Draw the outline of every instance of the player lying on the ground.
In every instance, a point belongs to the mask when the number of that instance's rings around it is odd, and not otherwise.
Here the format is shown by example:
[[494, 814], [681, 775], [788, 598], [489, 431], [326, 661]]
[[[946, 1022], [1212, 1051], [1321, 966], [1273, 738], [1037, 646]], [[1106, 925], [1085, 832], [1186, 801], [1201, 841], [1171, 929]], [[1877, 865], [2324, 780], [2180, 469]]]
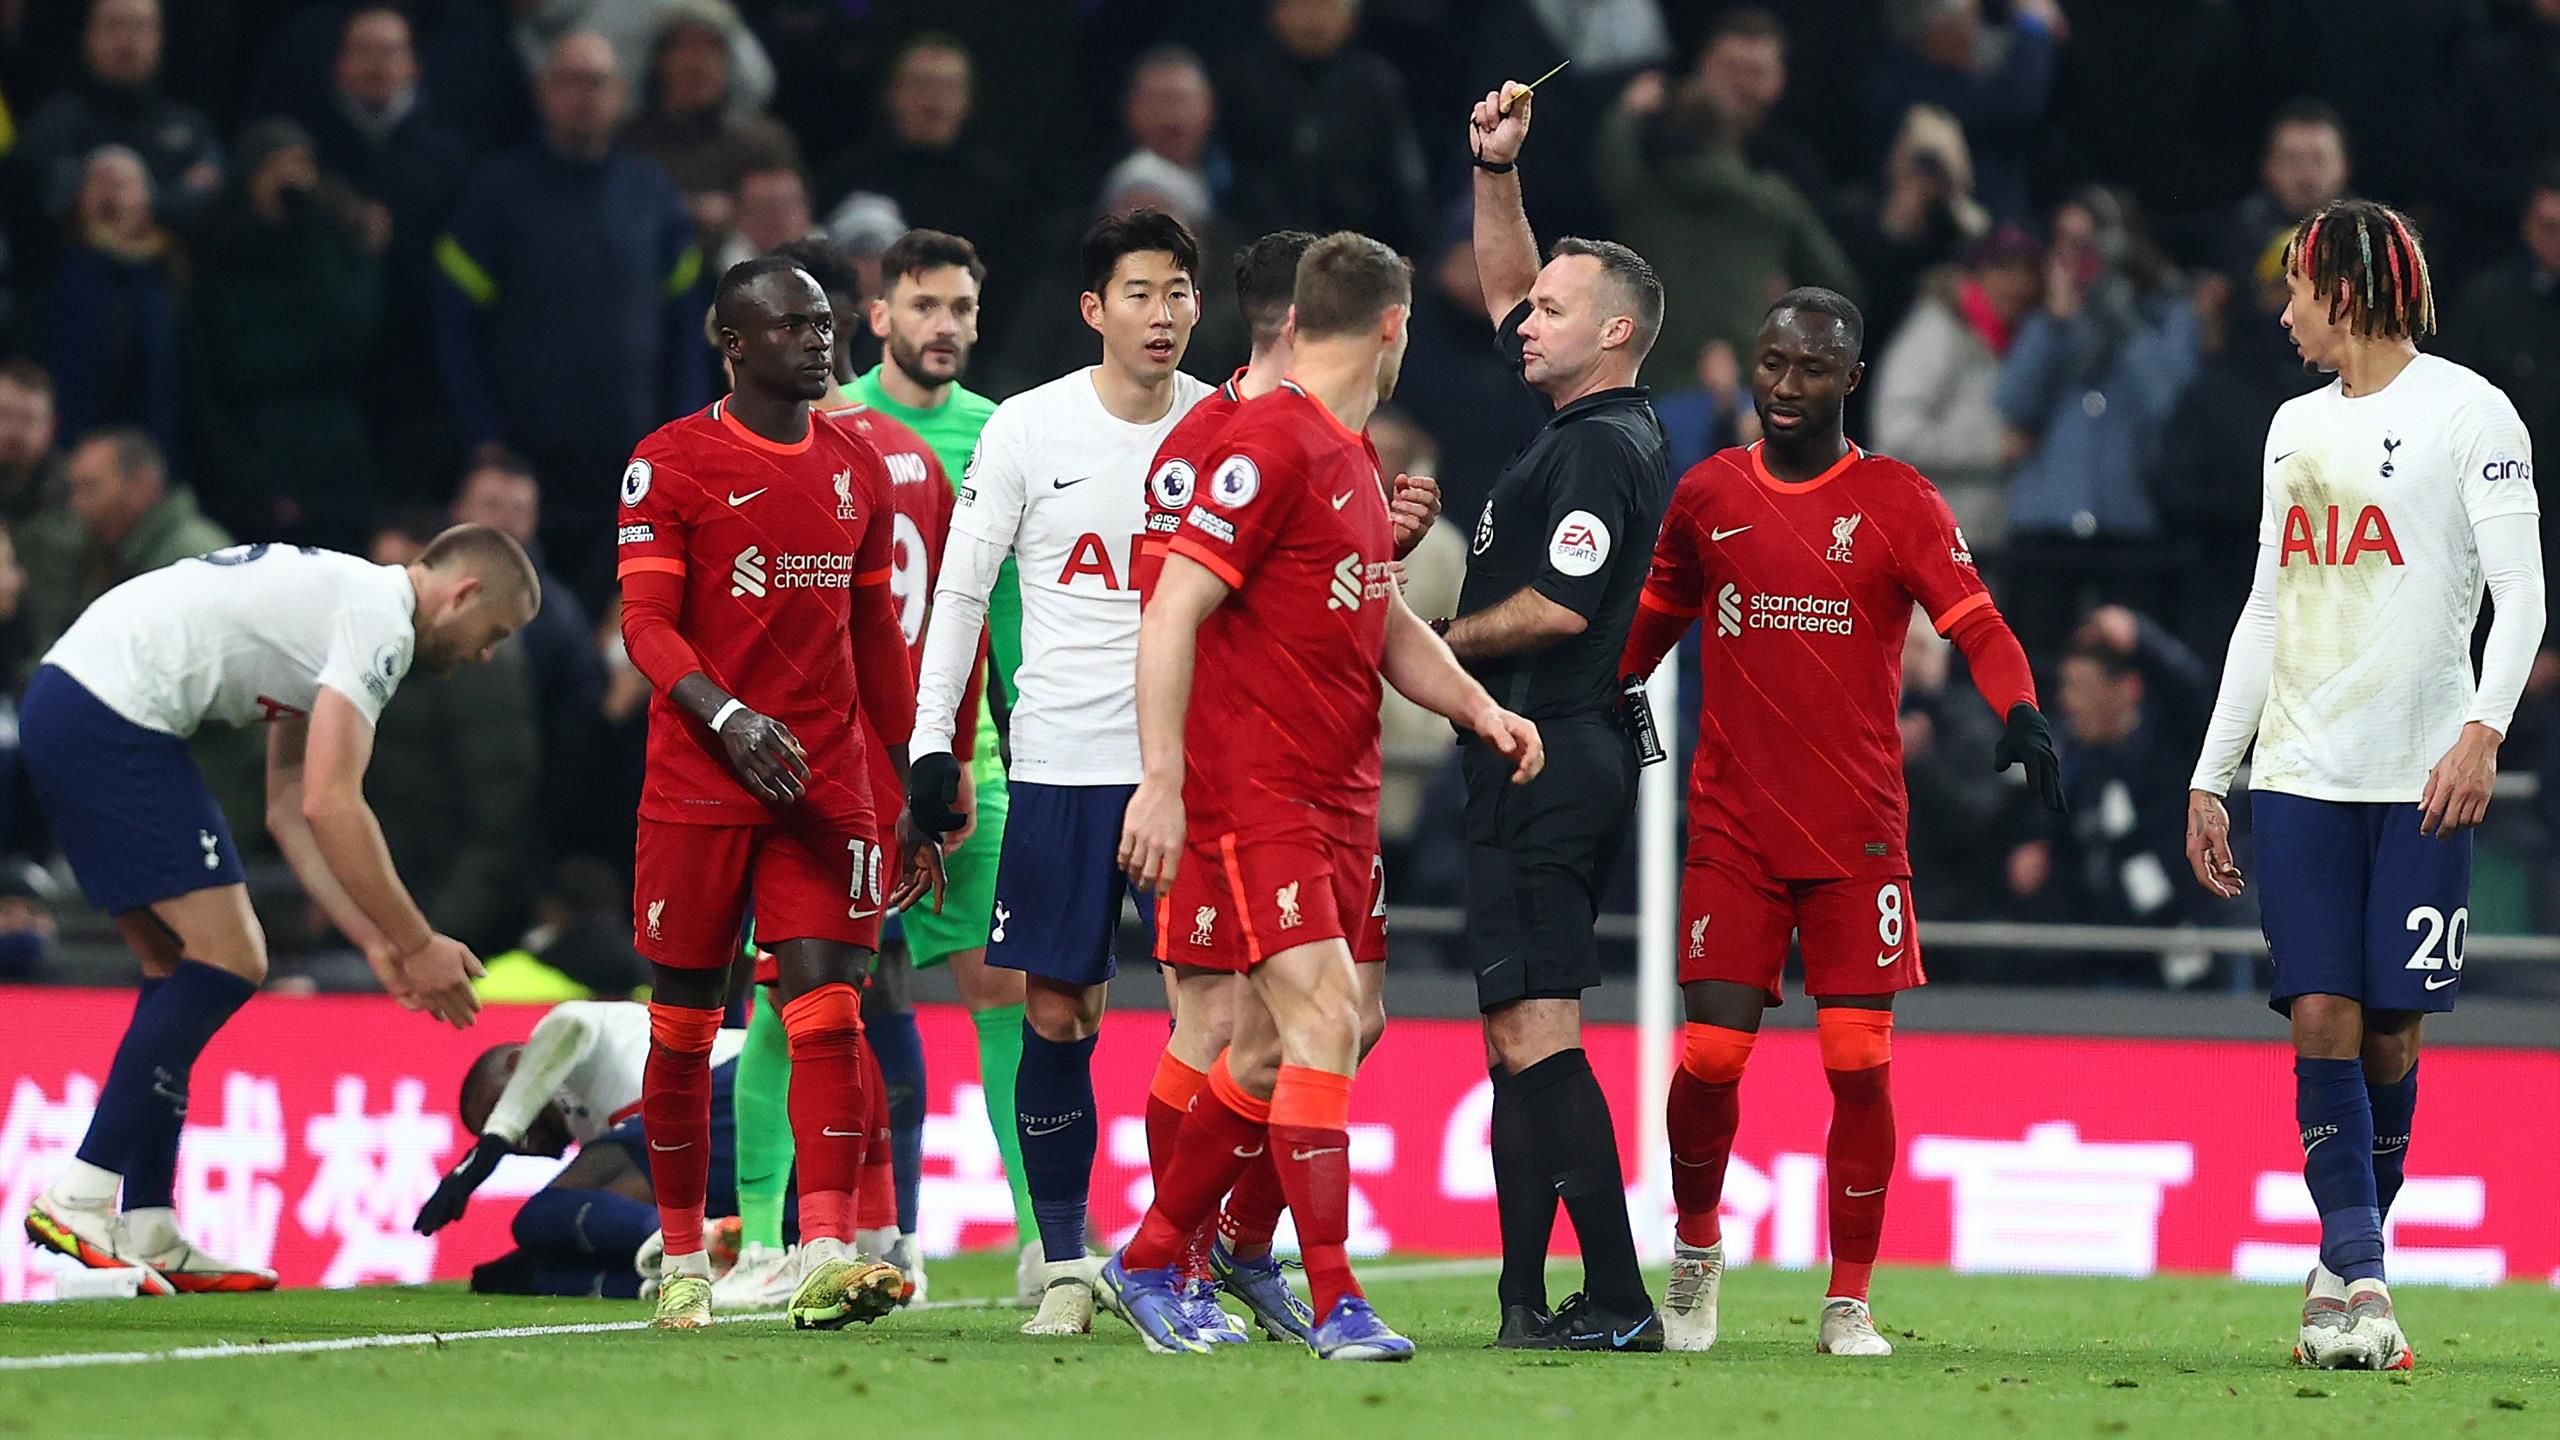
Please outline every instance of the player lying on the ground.
[[1888, 1085], [1893, 995], [1925, 983], [1911, 887], [1899, 723], [1900, 657], [1915, 602], [1965, 654], [1977, 688], [2006, 726], [1991, 768], [2022, 766], [2026, 783], [2056, 812], [2063, 806], [2059, 765], [2025, 655], [1996, 608], [1938, 489], [1911, 467], [1848, 443], [1842, 429], [1845, 400], [1862, 380], [1863, 317], [1843, 295], [1799, 288], [1772, 306], [1756, 340], [1750, 379], [1766, 439], [1701, 461], [1676, 486], [1620, 672], [1648, 677], [1702, 612], [1713, 617], [1703, 650], [1701, 730], [1691, 776], [1679, 970], [1688, 1023], [1666, 1110], [1677, 1221], [1674, 1267], [1662, 1311], [1668, 1348], [1698, 1352], [1714, 1345], [1723, 1261], [1718, 1211], [1739, 1116], [1738, 1086], [1768, 1005], [1784, 1003], [1780, 983], [1791, 935], [1799, 938], [1833, 1110], [1825, 1179], [1833, 1265], [1816, 1339], [1822, 1354], [1888, 1356], [1867, 1300], [1898, 1143]]
[[[2416, 349], [2435, 322], [2427, 259], [2407, 218], [2373, 201], [2339, 201], [2302, 220], [2283, 255], [2290, 300], [2281, 318], [2305, 363], [2337, 379], [2280, 407], [2267, 434], [2257, 565], [2189, 795], [2187, 852], [2199, 884], [2226, 900], [2242, 890], [2222, 798], [2255, 740], [2251, 785], [2263, 923], [2275, 971], [2271, 1006], [2289, 1017], [2305, 1178], [2322, 1223], [2320, 1256], [2307, 1281], [2295, 1358], [2321, 1368], [2409, 1369], [2415, 1362], [2386, 1286], [2383, 1221], [2401, 1187], [2413, 1125], [2423, 1017], [2453, 1009], [2464, 962], [2473, 835], [2490, 802], [2498, 751], [2534, 663], [2544, 626], [2544, 580], [2529, 437], [2511, 401], [2474, 371]], [[2495, 605], [2476, 685], [2469, 657], [2484, 584]]]
[[[191, 1066], [266, 975], [266, 947], [226, 822], [185, 743], [203, 723], [268, 724], [267, 824], [305, 891], [402, 1004], [465, 1028], [479, 1009], [469, 983], [482, 969], [466, 945], [434, 931], [396, 874], [362, 789], [377, 717], [413, 664], [434, 673], [486, 658], [539, 607], [539, 580], [523, 549], [499, 530], [467, 525], [444, 532], [407, 566], [384, 566], [308, 547], [249, 545], [213, 552], [125, 582], [95, 601], [46, 656], [18, 710], [24, 760], [42, 806], [89, 902], [112, 917], [143, 968], [143, 996], [120, 1043], [77, 1158], [27, 1209], [30, 1238], [93, 1267], [139, 1269], [145, 1293], [273, 1289], [274, 1272], [221, 1260], [193, 1246], [178, 1232], [172, 1200]], [[126, 466], [161, 464], [147, 438], [120, 432], [93, 440], [98, 460]]]
[[[1308, 1343], [1328, 1360], [1403, 1360], [1414, 1351], [1363, 1298], [1346, 1258], [1349, 1094], [1361, 1043], [1356, 953], [1384, 948], [1376, 875], [1381, 681], [1487, 739], [1532, 778], [1543, 761], [1536, 728], [1496, 704], [1402, 601], [1393, 572], [1393, 523], [1375, 449], [1359, 432], [1394, 385], [1409, 335], [1410, 266], [1380, 242], [1345, 232], [1317, 242], [1299, 262], [1291, 314], [1295, 380], [1241, 406], [1215, 446], [1202, 497], [1173, 539], [1139, 641], [1138, 714], [1145, 779], [1128, 806], [1119, 857], [1135, 884], [1175, 892], [1175, 912], [1223, 911], [1230, 942], [1197, 961], [1246, 973], [1232, 1044], [1191, 1106], [1162, 1186], [1137, 1236], [1102, 1268], [1099, 1291], [1156, 1352], [1203, 1353], [1211, 1347], [1186, 1316], [1176, 1264], [1186, 1244], [1250, 1165], [1268, 1151], [1295, 1218], [1318, 1323]], [[1186, 876], [1226, 882], [1195, 908], [1180, 889]]]

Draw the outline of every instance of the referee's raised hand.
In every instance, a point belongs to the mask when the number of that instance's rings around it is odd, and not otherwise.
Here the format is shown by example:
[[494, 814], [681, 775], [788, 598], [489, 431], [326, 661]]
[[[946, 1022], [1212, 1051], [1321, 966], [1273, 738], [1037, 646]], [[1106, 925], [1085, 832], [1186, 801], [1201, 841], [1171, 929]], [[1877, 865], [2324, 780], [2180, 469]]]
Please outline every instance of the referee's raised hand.
[[1489, 92], [1474, 108], [1471, 116], [1470, 149], [1477, 160], [1490, 165], [1506, 166], [1516, 163], [1530, 127], [1534, 95], [1518, 81], [1506, 81], [1500, 90]]

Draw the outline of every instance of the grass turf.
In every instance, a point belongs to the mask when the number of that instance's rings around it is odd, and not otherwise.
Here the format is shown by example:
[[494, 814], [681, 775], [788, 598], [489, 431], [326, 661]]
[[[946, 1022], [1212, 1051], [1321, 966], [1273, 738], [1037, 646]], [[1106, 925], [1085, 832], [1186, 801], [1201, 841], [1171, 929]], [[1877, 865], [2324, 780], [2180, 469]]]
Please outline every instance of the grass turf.
[[[1324, 1366], [1290, 1347], [1258, 1343], [1195, 1361], [1148, 1356], [1122, 1323], [1104, 1316], [1089, 1339], [1036, 1341], [1017, 1335], [1018, 1310], [943, 1307], [836, 1334], [795, 1334], [777, 1322], [743, 1322], [685, 1336], [635, 1332], [467, 1340], [440, 1345], [0, 1373], [0, 1436], [346, 1436], [355, 1440], [727, 1436], [823, 1429], [830, 1410], [848, 1427], [897, 1437], [1189, 1433], [1234, 1437], [1588, 1435], [1696, 1433], [1840, 1437], [2163, 1435], [2200, 1440], [2377, 1426], [2394, 1435], [2549, 1436], [2560, 1421], [2560, 1296], [2542, 1288], [2407, 1292], [2400, 1299], [2420, 1360], [2413, 1376], [2310, 1373], [2289, 1365], [2295, 1298], [2286, 1290], [2180, 1277], [2135, 1282], [1884, 1272], [1877, 1283], [1880, 1315], [1899, 1352], [1887, 1361], [1842, 1361], [1811, 1353], [1820, 1276], [1753, 1269], [1728, 1277], [1719, 1347], [1709, 1356], [1538, 1356], [1489, 1352], [1490, 1274], [1381, 1263], [1372, 1267], [1374, 1302], [1424, 1348], [1409, 1366]], [[0, 1308], [0, 1357], [644, 1319], [639, 1304], [486, 1298], [434, 1287]], [[1009, 1290], [1010, 1258], [952, 1261], [932, 1271], [938, 1301]]]

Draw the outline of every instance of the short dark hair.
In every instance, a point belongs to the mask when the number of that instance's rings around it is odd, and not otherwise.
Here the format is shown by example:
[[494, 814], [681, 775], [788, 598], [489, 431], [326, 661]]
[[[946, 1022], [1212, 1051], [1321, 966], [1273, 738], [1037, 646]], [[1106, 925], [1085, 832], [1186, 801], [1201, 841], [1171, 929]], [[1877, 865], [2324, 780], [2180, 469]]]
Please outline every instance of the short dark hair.
[[429, 568], [462, 567], [480, 576], [491, 589], [508, 589], [538, 603], [540, 591], [539, 576], [523, 547], [508, 534], [487, 525], [461, 524], [439, 530], [428, 539], [416, 562]]
[[[518, 1044], [503, 1044], [486, 1049], [467, 1068], [460, 1087], [456, 1113], [476, 1136], [486, 1124], [503, 1092], [509, 1073], [509, 1063], [523, 1048]], [[472, 1123], [476, 1111], [478, 1125]]]
[[880, 281], [884, 294], [898, 278], [910, 278], [934, 269], [957, 267], [965, 269], [982, 289], [989, 273], [972, 242], [960, 235], [938, 230], [920, 228], [908, 230], [879, 254]]
[[1084, 292], [1103, 296], [1120, 259], [1127, 255], [1155, 252], [1170, 253], [1181, 270], [1196, 277], [1199, 272], [1199, 250], [1194, 236], [1180, 221], [1162, 211], [1143, 207], [1100, 218], [1088, 229], [1080, 245]]
[[789, 272], [799, 272], [802, 268], [793, 260], [778, 253], [738, 262], [724, 271], [716, 285], [711, 310], [711, 323], [715, 328], [729, 328], [732, 309], [743, 289], [769, 276]]
[[1710, 25], [1700, 52], [1704, 54], [1726, 39], [1737, 38], [1774, 41], [1783, 47], [1788, 43], [1788, 32], [1774, 12], [1756, 5], [1740, 5], [1725, 9]]
[[[2547, 157], [2535, 168], [2528, 193], [2551, 193], [2560, 194], [2560, 152]], [[9, 372], [9, 365], [24, 362], [11, 362], [0, 365], [0, 377], [5, 377]], [[49, 378], [45, 383], [49, 386]]]
[[1764, 314], [1764, 321], [1782, 311], [1793, 309], [1810, 311], [1828, 316], [1840, 322], [1845, 334], [1853, 362], [1862, 356], [1865, 332], [1863, 315], [1855, 304], [1839, 292], [1827, 288], [1807, 286], [1793, 289], [1780, 296]]
[[12, 358], [0, 362], [0, 381], [13, 385], [21, 389], [50, 396], [56, 389], [49, 371], [36, 362], [23, 358]]
[[1138, 77], [1151, 70], [1177, 66], [1190, 69], [1207, 78], [1207, 66], [1197, 51], [1181, 43], [1162, 43], [1154, 46], [1141, 53], [1130, 67], [1124, 93], [1134, 90]]
[[862, 297], [860, 271], [844, 248], [824, 236], [810, 236], [781, 245], [771, 252], [772, 257], [789, 261], [810, 275], [829, 296]]
[[[423, 549], [431, 544], [448, 528], [449, 520], [442, 511], [434, 507], [417, 503], [406, 503], [390, 507], [382, 512], [374, 527], [374, 535], [395, 535], [419, 545]], [[486, 463], [473, 466], [474, 470], [490, 468]]]
[[1357, 334], [1372, 327], [1388, 307], [1411, 304], [1411, 263], [1382, 242], [1356, 232], [1339, 231], [1315, 241], [1301, 257], [1295, 277], [1294, 304], [1298, 334], [1316, 338]]
[[1319, 237], [1307, 231], [1284, 230], [1272, 232], [1238, 249], [1233, 262], [1236, 301], [1250, 331], [1253, 346], [1267, 346], [1282, 334], [1294, 295], [1300, 260]]
[[2141, 675], [2141, 669], [2137, 655], [2133, 652], [2113, 645], [2093, 635], [2083, 635], [2074, 639], [2066, 651], [2064, 659], [2082, 659], [2098, 665], [2111, 680], [2119, 680], [2129, 675]]
[[164, 481], [168, 475], [167, 461], [161, 446], [148, 432], [136, 426], [120, 425], [92, 431], [81, 440], [80, 445], [100, 444], [109, 448], [120, 479], [147, 470]]
[[892, 59], [889, 72], [892, 76], [915, 54], [928, 50], [944, 50], [960, 55], [974, 84], [976, 70], [974, 58], [967, 44], [951, 31], [931, 30], [918, 33], [899, 46]]
[[[485, 471], [492, 471], [540, 486], [540, 477], [533, 465], [521, 454], [507, 447], [493, 442], [474, 451], [463, 472], [463, 484], [467, 485], [471, 477]], [[445, 522], [439, 521], [436, 528], [439, 532]]]
[[2266, 138], [2270, 144], [2276, 133], [2287, 127], [2303, 125], [2325, 127], [2337, 133], [2343, 146], [2348, 134], [2346, 123], [2341, 113], [2332, 105], [2316, 98], [2300, 97], [2287, 102], [2276, 110], [2267, 127]]
[[1661, 330], [1665, 308], [1664, 289], [1657, 272], [1640, 254], [1618, 242], [1567, 236], [1556, 241], [1551, 255], [1592, 257], [1619, 291], [1637, 328], [1632, 351], [1639, 361], [1649, 354]]

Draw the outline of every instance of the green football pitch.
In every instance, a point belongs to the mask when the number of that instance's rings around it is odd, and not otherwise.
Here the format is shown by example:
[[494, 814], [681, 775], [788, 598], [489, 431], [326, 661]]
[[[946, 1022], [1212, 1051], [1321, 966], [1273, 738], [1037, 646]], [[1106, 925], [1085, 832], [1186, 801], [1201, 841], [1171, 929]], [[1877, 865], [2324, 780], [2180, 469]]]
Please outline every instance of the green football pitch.
[[1022, 1313], [984, 1300], [1010, 1287], [1010, 1257], [951, 1261], [932, 1270], [934, 1306], [840, 1333], [795, 1333], [774, 1319], [744, 1319], [691, 1335], [647, 1332], [637, 1303], [478, 1298], [443, 1287], [19, 1306], [0, 1308], [0, 1437], [328, 1437], [358, 1440], [792, 1435], [1146, 1437], [1558, 1436], [1747, 1435], [1859, 1440], [2016, 1436], [2296, 1437], [2307, 1432], [2516, 1437], [2560, 1435], [2560, 1295], [2546, 1288], [2405, 1292], [2399, 1299], [2420, 1360], [2414, 1375], [2313, 1373], [2290, 1365], [2293, 1293], [2188, 1277], [2135, 1282], [1882, 1272], [1878, 1315], [1899, 1350], [1890, 1360], [1834, 1360], [1811, 1352], [1820, 1275], [1747, 1269], [1728, 1278], [1719, 1347], [1704, 1356], [1534, 1356], [1486, 1351], [1492, 1280], [1484, 1264], [1373, 1263], [1369, 1287], [1382, 1313], [1422, 1345], [1408, 1366], [1324, 1366], [1297, 1349], [1263, 1342], [1202, 1358], [1154, 1358], [1108, 1316], [1090, 1338], [1036, 1341], [1014, 1333]]

